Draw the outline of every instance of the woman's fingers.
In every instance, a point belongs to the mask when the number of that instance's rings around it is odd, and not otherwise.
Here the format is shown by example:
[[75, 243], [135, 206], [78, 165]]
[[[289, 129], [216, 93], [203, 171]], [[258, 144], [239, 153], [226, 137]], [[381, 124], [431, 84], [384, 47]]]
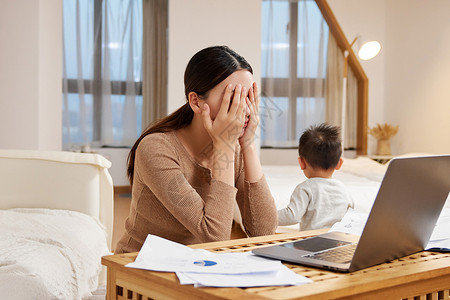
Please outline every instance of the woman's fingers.
[[242, 126], [245, 122], [245, 117], [247, 110], [247, 103], [246, 99], [247, 99], [248, 92], [246, 88], [243, 88], [241, 95], [240, 104], [240, 113], [239, 120], [242, 122]]
[[[231, 96], [230, 93], [231, 89], [230, 85], [228, 85], [221, 105], [220, 112], [224, 118], [225, 117], [234, 118], [238, 120], [243, 124], [245, 115], [246, 105], [247, 89], [240, 84], [237, 84]], [[231, 120], [234, 121], [236, 120]]]
[[254, 113], [255, 115], [255, 107], [254, 103], [250, 98], [250, 97], [246, 99], [248, 108], [249, 108], [250, 114], [251, 117]]
[[258, 109], [257, 96], [254, 89], [255, 83], [254, 84], [249, 90], [248, 105], [248, 106], [251, 112], [251, 116], [252, 115], [258, 112]]
[[235, 88], [234, 93], [232, 97], [232, 102], [230, 107], [229, 108], [228, 113], [232, 116], [236, 115], [237, 112], [239, 108], [240, 101], [242, 90], [242, 86], [241, 84], [237, 84]]
[[251, 88], [250, 86], [248, 97], [246, 101], [248, 108], [250, 114], [246, 129], [243, 136], [240, 139], [241, 147], [248, 145], [254, 141], [256, 129], [259, 123], [259, 105], [258, 88], [254, 82]]
[[248, 105], [252, 112], [250, 113], [254, 113], [253, 112], [252, 110], [254, 109], [255, 101], [256, 101], [255, 98], [253, 86], [249, 89]]
[[255, 101], [254, 90], [253, 86], [249, 88], [249, 99], [252, 103], [253, 102]]
[[219, 110], [219, 114], [226, 115], [230, 106], [231, 99], [233, 96], [232, 84], [228, 84], [225, 90], [225, 92], [222, 101], [221, 106]]
[[254, 82], [252, 86], [253, 92], [253, 94], [255, 101], [254, 100], [255, 103], [256, 110], [258, 113], [259, 109], [260, 100], [258, 88], [256, 82]]
[[249, 91], [249, 99], [251, 103], [254, 108], [255, 112], [259, 113], [259, 103], [260, 99], [258, 95], [258, 89], [256, 83], [253, 83], [253, 84]]

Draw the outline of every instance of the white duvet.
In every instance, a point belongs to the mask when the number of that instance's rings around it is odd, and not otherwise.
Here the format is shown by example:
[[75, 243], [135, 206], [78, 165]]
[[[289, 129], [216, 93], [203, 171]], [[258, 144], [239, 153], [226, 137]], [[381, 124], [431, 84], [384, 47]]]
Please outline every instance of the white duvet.
[[101, 256], [109, 254], [104, 228], [98, 221], [87, 215], [78, 212], [63, 210], [37, 209], [12, 209], [8, 210], [0, 210], [0, 294], [2, 299], [79, 299], [91, 296], [91, 292], [97, 289], [99, 272], [101, 271]]

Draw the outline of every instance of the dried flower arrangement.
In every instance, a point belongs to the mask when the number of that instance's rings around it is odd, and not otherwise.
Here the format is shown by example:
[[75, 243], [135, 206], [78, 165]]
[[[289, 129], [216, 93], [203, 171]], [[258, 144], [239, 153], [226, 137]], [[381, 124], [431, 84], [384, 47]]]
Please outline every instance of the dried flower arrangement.
[[389, 141], [391, 137], [397, 134], [399, 127], [398, 125], [396, 126], [391, 125], [387, 123], [383, 124], [376, 124], [378, 125], [372, 128], [369, 127], [369, 134], [373, 136], [377, 139], [377, 149], [376, 154], [379, 155], [391, 155], [390, 142], [391, 141]]

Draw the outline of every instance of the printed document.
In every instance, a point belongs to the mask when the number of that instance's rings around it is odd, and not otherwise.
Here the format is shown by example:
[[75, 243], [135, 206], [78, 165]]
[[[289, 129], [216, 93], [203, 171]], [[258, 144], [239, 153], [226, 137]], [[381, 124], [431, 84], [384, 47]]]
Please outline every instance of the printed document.
[[267, 259], [253, 254], [251, 252], [235, 253], [215, 253], [202, 249], [193, 249], [184, 245], [153, 235], [148, 235], [135, 261], [126, 265], [127, 267], [166, 272], [176, 272], [181, 284], [193, 284], [197, 286], [234, 287], [268, 286], [281, 285], [295, 285], [308, 283], [313, 281], [305, 277], [297, 274], [286, 267], [278, 260]]

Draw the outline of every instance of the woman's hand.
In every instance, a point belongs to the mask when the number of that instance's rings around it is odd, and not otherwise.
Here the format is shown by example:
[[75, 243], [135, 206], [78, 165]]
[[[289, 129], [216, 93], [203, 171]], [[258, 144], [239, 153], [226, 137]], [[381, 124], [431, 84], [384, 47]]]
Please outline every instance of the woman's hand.
[[260, 99], [258, 95], [258, 89], [256, 83], [253, 83], [252, 87], [249, 90], [249, 97], [246, 99], [249, 112], [248, 121], [247, 125], [243, 134], [239, 139], [239, 141], [243, 155], [244, 164], [245, 180], [251, 183], [258, 182], [263, 175], [263, 173], [257, 150], [254, 144], [254, 141], [256, 137], [256, 131], [259, 124], [259, 107]]
[[214, 120], [211, 119], [209, 106], [205, 103], [202, 108], [203, 109], [202, 114], [204, 125], [213, 142], [214, 147], [218, 147], [224, 150], [228, 147], [234, 154], [235, 145], [242, 131], [245, 122], [246, 94], [246, 88], [238, 84], [233, 93], [231, 83], [226, 88], [219, 110]]
[[247, 104], [250, 114], [247, 118], [248, 122], [243, 135], [238, 139], [242, 149], [244, 149], [252, 144], [255, 139], [255, 134], [260, 121], [259, 113], [259, 109], [260, 99], [258, 93], [258, 89], [255, 81], [252, 86], [249, 90], [249, 97], [245, 99]]

